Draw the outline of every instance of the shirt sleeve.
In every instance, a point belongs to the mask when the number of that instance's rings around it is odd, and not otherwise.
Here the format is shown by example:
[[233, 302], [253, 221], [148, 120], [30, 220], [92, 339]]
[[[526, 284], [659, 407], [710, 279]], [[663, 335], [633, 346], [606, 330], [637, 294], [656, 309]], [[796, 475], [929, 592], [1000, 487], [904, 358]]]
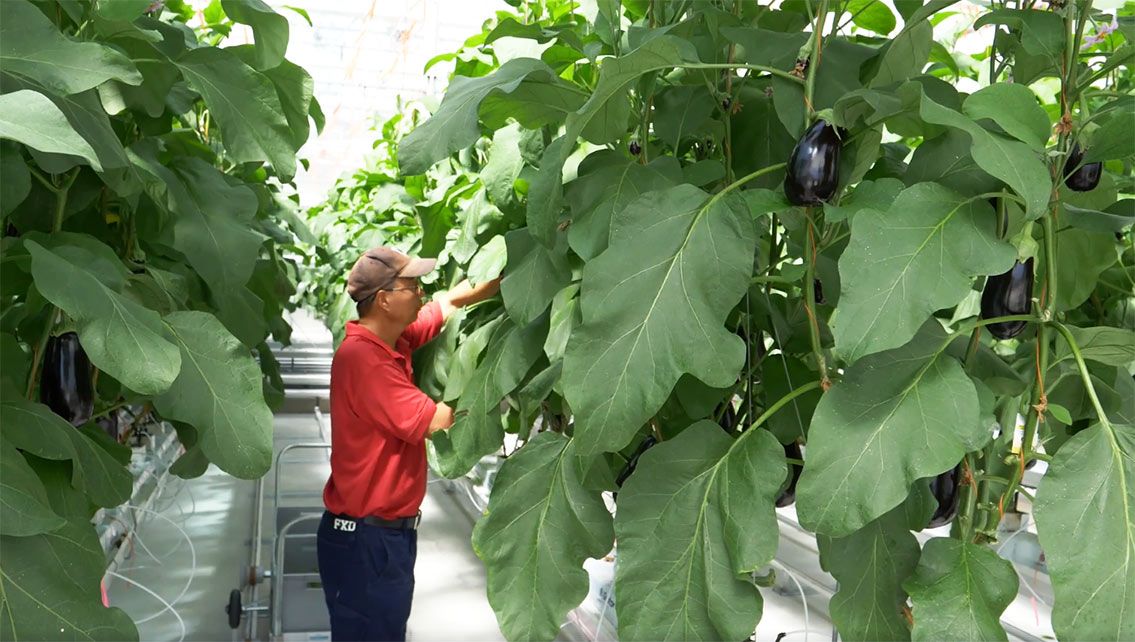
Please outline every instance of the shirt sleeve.
[[350, 402], [355, 414], [365, 421], [374, 425], [385, 434], [415, 445], [423, 443], [427, 437], [429, 425], [436, 411], [436, 403], [406, 378], [405, 374], [393, 362], [370, 362], [368, 369], [352, 372], [349, 378]]
[[431, 301], [420, 310], [417, 319], [404, 330], [402, 336], [406, 338], [412, 351], [417, 349], [438, 335], [443, 325], [444, 321], [439, 302]]

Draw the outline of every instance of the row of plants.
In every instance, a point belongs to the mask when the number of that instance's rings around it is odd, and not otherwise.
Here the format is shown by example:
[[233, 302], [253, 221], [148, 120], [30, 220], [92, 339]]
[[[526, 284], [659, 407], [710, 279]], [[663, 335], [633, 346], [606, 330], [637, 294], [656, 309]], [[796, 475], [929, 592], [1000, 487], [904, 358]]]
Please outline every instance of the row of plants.
[[[138, 639], [135, 623], [122, 610], [101, 605], [99, 585], [108, 563], [91, 519], [99, 508], [120, 506], [132, 496], [130, 433], [153, 421], [171, 422], [185, 451], [171, 471], [186, 478], [201, 475], [211, 463], [239, 478], [252, 479], [267, 473], [272, 457], [272, 409], [283, 399], [283, 386], [267, 340], [288, 341], [291, 330], [284, 316], [296, 288], [298, 235], [306, 235], [293, 185], [299, 149], [322, 121], [310, 74], [284, 57], [289, 38], [289, 21], [259, 0], [216, 0], [198, 12], [182, 0], [5, 1], [0, 3], [0, 220], [5, 230], [0, 251], [0, 389], [0, 440], [4, 501], [0, 503], [0, 636], [4, 639]], [[252, 29], [254, 45], [220, 46], [237, 23]]]
[[[386, 124], [374, 163], [338, 185], [334, 199], [311, 213], [321, 244], [307, 300], [337, 329], [351, 312], [342, 295], [342, 274], [362, 249], [385, 241], [440, 262], [436, 287], [503, 274], [500, 301], [471, 310], [415, 361], [423, 389], [457, 406], [458, 423], [429, 446], [436, 471], [457, 478], [516, 432], [521, 447], [508, 453], [472, 542], [488, 570], [488, 598], [508, 639], [550, 639], [588, 590], [582, 562], [619, 545], [615, 587], [620, 639], [745, 639], [758, 623], [778, 536], [775, 507], [794, 503], [800, 524], [817, 536], [822, 566], [840, 582], [829, 612], [845, 640], [1007, 639], [1000, 617], [1019, 592], [1018, 573], [993, 550], [1007, 512], [1032, 511], [1055, 594], [1052, 624], [1059, 639], [1128, 639], [1135, 635], [1135, 377], [1134, 105], [1129, 67], [1135, 53], [1133, 9], [1089, 0], [995, 0], [976, 12], [953, 0], [886, 3], [869, 0], [785, 0], [780, 3], [604, 1], [590, 7], [552, 0], [514, 3], [451, 55], [456, 70], [444, 98], [426, 119], [417, 107]], [[1048, 469], [1035, 495], [1021, 485], [1025, 471], [1041, 461]], [[913, 532], [950, 523], [949, 531], [920, 545]], [[618, 490], [613, 518], [601, 494]], [[961, 50], [976, 37], [986, 38], [977, 52]]]

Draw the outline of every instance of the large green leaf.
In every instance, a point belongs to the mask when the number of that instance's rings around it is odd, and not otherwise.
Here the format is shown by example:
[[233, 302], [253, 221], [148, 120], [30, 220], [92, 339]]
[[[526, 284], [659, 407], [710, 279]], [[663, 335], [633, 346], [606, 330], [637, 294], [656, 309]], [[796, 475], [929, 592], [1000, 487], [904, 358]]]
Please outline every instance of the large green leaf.
[[1058, 63], [1062, 58], [1065, 48], [1065, 32], [1062, 18], [1057, 12], [1045, 10], [1022, 10], [1005, 8], [992, 11], [980, 17], [974, 24], [974, 29], [978, 29], [988, 24], [1003, 24], [1019, 29], [1021, 34], [1021, 45], [1028, 54], [1035, 56], [1041, 56], [1053, 63]]
[[990, 548], [950, 538], [935, 538], [926, 543], [913, 575], [902, 584], [911, 597], [914, 622], [912, 639], [929, 641], [940, 640], [945, 632], [953, 639], [970, 640], [1007, 640], [1007, 635], [1000, 623], [1000, 615], [1018, 594], [1018, 575], [1010, 562], [1000, 557]]
[[48, 532], [62, 527], [66, 521], [51, 510], [43, 483], [37, 476], [24, 457], [14, 446], [5, 441], [0, 441], [0, 466], [3, 470], [3, 476], [0, 480], [0, 536], [30, 536]]
[[1060, 639], [1107, 640], [1135, 640], [1135, 426], [1097, 424], [1072, 436], [1057, 452], [1038, 489], [1035, 511], [1039, 535], [1054, 588], [1053, 627]]
[[[1074, 338], [1083, 358], [1114, 366], [1126, 367], [1135, 362], [1135, 331], [1127, 329], [1102, 326], [1089, 328], [1080, 328], [1073, 326], [1067, 326]], [[1073, 359], [1073, 353], [1061, 334], [1057, 344], [1057, 351], [1050, 363], [1050, 367], [1064, 360]]]
[[0, 420], [4, 424], [4, 441], [26, 452], [48, 460], [72, 460], [71, 486], [85, 494], [97, 505], [107, 507], [117, 506], [130, 498], [132, 477], [130, 472], [93, 440], [50, 411], [45, 405], [31, 402], [15, 396], [8, 396], [0, 404]]
[[488, 161], [480, 172], [480, 177], [485, 187], [485, 193], [492, 203], [502, 207], [511, 205], [516, 201], [515, 183], [525, 163], [520, 148], [523, 131], [519, 125], [514, 123], [494, 132], [491, 146], [488, 151]]
[[1131, 118], [1131, 110], [1117, 110], [1111, 117], [1102, 123], [1101, 127], [1092, 134], [1091, 142], [1084, 154], [1084, 162], [1089, 163], [1129, 157], [1135, 154], [1135, 118]]
[[517, 89], [523, 80], [533, 74], [540, 73], [547, 77], [555, 77], [554, 73], [543, 61], [527, 58], [519, 58], [506, 63], [490, 75], [478, 78], [454, 77], [438, 110], [424, 123], [418, 126], [401, 141], [398, 150], [399, 169], [405, 175], [422, 174], [436, 162], [451, 153], [474, 143], [480, 135], [478, 124], [478, 110], [481, 103], [490, 93], [497, 92], [509, 93]]
[[974, 120], [989, 119], [996, 123], [1007, 133], [1038, 151], [1043, 151], [1050, 134], [1051, 126], [1047, 115], [1035, 95], [1028, 87], [1018, 84], [1000, 82], [983, 88], [966, 98], [963, 104], [963, 112]]
[[852, 14], [852, 21], [858, 26], [875, 32], [880, 35], [885, 36], [895, 29], [897, 23], [894, 15], [885, 4], [876, 0], [849, 0], [845, 3], [843, 11]]
[[73, 129], [60, 109], [52, 101], [42, 94], [31, 90], [21, 90], [0, 95], [0, 138], [14, 140], [39, 151], [73, 155], [83, 158], [94, 168], [101, 171], [103, 167], [95, 151], [88, 142]]
[[915, 149], [906, 172], [902, 175], [902, 179], [908, 187], [918, 183], [932, 181], [938, 183], [966, 196], [976, 196], [983, 193], [1000, 191], [1001, 183], [976, 164], [971, 155], [972, 143], [968, 135], [958, 130], [948, 130], [943, 134], [926, 140]]
[[906, 603], [906, 594], [901, 584], [915, 570], [919, 557], [919, 545], [911, 530], [920, 526], [912, 522], [907, 506], [902, 504], [847, 536], [832, 538], [821, 535], [817, 537], [821, 564], [838, 582], [838, 588], [830, 603], [831, 617], [842, 639], [852, 642], [906, 641], [910, 639], [910, 631], [902, 614], [902, 608]]
[[676, 154], [681, 142], [695, 132], [708, 121], [715, 107], [714, 97], [699, 86], [678, 86], [661, 91], [655, 95], [654, 112], [654, 128], [658, 135]]
[[668, 35], [662, 35], [646, 42], [633, 51], [619, 57], [605, 59], [601, 67], [599, 79], [591, 96], [576, 112], [569, 114], [565, 122], [565, 132], [548, 146], [542, 159], [539, 172], [530, 189], [528, 201], [527, 222], [533, 235], [548, 247], [553, 246], [563, 194], [563, 166], [575, 147], [577, 140], [587, 130], [591, 142], [607, 142], [625, 134], [629, 105], [627, 98], [630, 84], [644, 74], [676, 66], [685, 61], [696, 60], [696, 53], [688, 41]]
[[251, 277], [264, 237], [251, 228], [258, 206], [256, 195], [247, 186], [230, 184], [218, 170], [203, 161], [190, 158], [173, 166], [173, 171], [161, 171], [160, 166], [149, 165], [165, 179], [169, 206], [177, 215], [173, 224], [174, 247], [184, 254], [190, 265], [201, 275], [216, 295], [230, 293], [243, 287]]
[[157, 394], [169, 388], [181, 367], [181, 358], [176, 346], [165, 339], [159, 315], [120, 294], [125, 278], [111, 279], [104, 270], [97, 278], [89, 267], [99, 259], [85, 248], [71, 245], [54, 250], [46, 249], [30, 239], [24, 245], [32, 256], [32, 274], [37, 288], [46, 299], [63, 310], [76, 322], [81, 344], [93, 364], [132, 390], [144, 394]]
[[191, 86], [200, 93], [219, 127], [224, 146], [235, 161], [242, 162], [268, 161], [284, 181], [290, 181], [295, 173], [295, 147], [289, 126], [275, 86], [270, 79], [246, 64], [235, 53], [207, 46], [187, 51], [178, 58], [176, 62]]
[[518, 324], [525, 325], [533, 321], [547, 310], [555, 295], [571, 282], [571, 270], [565, 257], [540, 245], [525, 229], [510, 231], [505, 237], [508, 253], [508, 262], [501, 285], [501, 294], [507, 311]]
[[562, 123], [569, 114], [577, 110], [587, 100], [588, 94], [576, 86], [554, 75], [539, 73], [528, 76], [512, 91], [492, 91], [480, 103], [478, 114], [485, 125], [492, 129], [503, 127], [511, 118], [527, 129], [539, 129], [545, 126]]
[[754, 427], [733, 441], [713, 421], [701, 421], [647, 451], [640, 459], [636, 470], [620, 490], [616, 526], [619, 559], [616, 569], [617, 608], [620, 640], [740, 640], [753, 631], [762, 611], [762, 599], [750, 576], [775, 556], [778, 533], [773, 501], [788, 472], [781, 447], [770, 432]]
[[933, 28], [927, 20], [915, 23], [908, 23], [901, 33], [883, 47], [880, 53], [879, 66], [869, 84], [873, 87], [881, 87], [905, 80], [920, 73], [928, 61], [933, 43]]
[[212, 315], [204, 312], [186, 311], [165, 316], [165, 323], [181, 351], [182, 370], [167, 392], [154, 398], [154, 407], [167, 419], [182, 421], [196, 427], [201, 448], [209, 459], [225, 472], [242, 479], [254, 479], [266, 473], [272, 462], [272, 414], [264, 402], [260, 368], [246, 347], [239, 341]]
[[507, 323], [497, 327], [486, 349], [486, 354], [465, 386], [455, 409], [455, 424], [447, 431], [435, 434], [432, 439], [440, 474], [454, 479], [464, 474], [485, 455], [493, 453], [501, 447], [504, 434], [500, 411], [500, 401], [519, 386], [525, 375], [542, 354], [542, 347], [547, 329], [547, 317], [543, 317], [523, 328]]
[[917, 93], [921, 93], [919, 115], [927, 122], [961, 130], [970, 135], [973, 144], [972, 153], [974, 161], [989, 174], [1004, 181], [1025, 200], [1026, 212], [1030, 219], [1039, 218], [1047, 208], [1052, 187], [1051, 177], [1039, 154], [1028, 145], [988, 131], [969, 118], [956, 111], [943, 106], [928, 97], [917, 83], [909, 83], [901, 88], [907, 100], [912, 100]]
[[106, 570], [106, 559], [98, 538], [90, 525], [82, 522], [70, 522], [59, 530], [32, 537], [0, 537], [0, 545], [4, 552], [0, 566], [0, 636], [7, 640], [101, 640], [114, 641], [137, 640], [138, 635], [132, 619], [119, 608], [105, 608], [100, 601], [99, 583]]
[[283, 62], [289, 38], [289, 23], [285, 17], [277, 13], [261, 0], [222, 0], [222, 6], [225, 12], [233, 21], [251, 26], [255, 37], [256, 63], [255, 67], [262, 71], [274, 68]]
[[612, 519], [599, 493], [586, 491], [574, 460], [574, 449], [570, 440], [555, 432], [542, 432], [506, 460], [495, 478], [488, 508], [484, 517], [478, 521], [473, 534], [474, 550], [486, 565], [488, 599], [497, 615], [502, 631], [509, 640], [551, 640], [556, 638], [567, 612], [578, 605], [587, 594], [587, 573], [581, 566], [588, 557], [599, 558], [609, 552], [614, 536]]
[[671, 156], [661, 156], [644, 166], [613, 151], [603, 150], [588, 156], [580, 165], [580, 176], [568, 186], [566, 199], [571, 206], [572, 218], [568, 236], [570, 246], [582, 258], [591, 259], [606, 250], [611, 238], [615, 215], [645, 192], [667, 188], [683, 182], [679, 163]]
[[0, 219], [6, 218], [28, 195], [31, 189], [31, 177], [30, 172], [20, 153], [19, 148], [15, 143], [0, 141]]
[[726, 317], [748, 288], [756, 242], [755, 224], [738, 196], [713, 197], [687, 184], [646, 194], [616, 214], [610, 248], [584, 267], [581, 306], [584, 323], [574, 331], [564, 359], [565, 394], [576, 415], [576, 435], [581, 455], [621, 449], [666, 400], [681, 374], [690, 373], [713, 388], [732, 385], [745, 358], [741, 340], [723, 327]]
[[933, 319], [904, 347], [865, 357], [850, 366], [842, 379], [819, 400], [808, 434], [808, 462], [798, 484], [797, 508], [801, 524], [813, 531], [839, 537], [852, 533], [901, 503], [915, 480], [935, 475], [954, 467], [964, 454], [983, 445], [990, 438], [990, 427], [979, 423], [977, 390], [956, 359], [941, 353], [945, 334]]
[[1016, 253], [1011, 245], [996, 238], [994, 211], [984, 200], [968, 201], [959, 194], [934, 183], [920, 183], [901, 192], [885, 214], [872, 210], [860, 211], [853, 220], [851, 241], [839, 261], [842, 290], [833, 329], [837, 352], [850, 361], [876, 352], [904, 345], [935, 311], [955, 305], [970, 291], [975, 276], [1003, 273], [1012, 266]]
[[[1100, 275], [1118, 259], [1112, 234], [1095, 232], [1070, 227], [1066, 227], [1056, 232], [1056, 306], [1058, 310], [1070, 310], [1080, 306], [1088, 299], [1096, 288]], [[1038, 262], [1036, 270], [1045, 270], [1043, 255]]]
[[[4, 0], [0, 5], [0, 67], [7, 73], [34, 80], [62, 96], [77, 93], [96, 87], [111, 78], [131, 85], [141, 84], [142, 77], [129, 58], [112, 48], [95, 42], [77, 42], [66, 37], [54, 26], [40, 10], [25, 0]], [[8, 113], [6, 106], [0, 112]]]

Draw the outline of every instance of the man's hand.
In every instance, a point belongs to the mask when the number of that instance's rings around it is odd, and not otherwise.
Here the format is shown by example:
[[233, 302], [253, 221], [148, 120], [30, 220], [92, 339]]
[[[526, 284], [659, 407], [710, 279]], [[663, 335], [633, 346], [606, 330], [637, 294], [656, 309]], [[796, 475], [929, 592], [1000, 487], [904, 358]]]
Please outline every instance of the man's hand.
[[436, 432], [443, 430], [447, 430], [453, 426], [454, 420], [454, 412], [452, 408], [443, 402], [436, 403], [436, 411], [429, 425], [427, 437], [431, 436]]
[[457, 309], [483, 301], [499, 293], [501, 278], [499, 277], [490, 281], [473, 286], [465, 279], [451, 290], [441, 295], [437, 298], [439, 302], [444, 321], [448, 319]]

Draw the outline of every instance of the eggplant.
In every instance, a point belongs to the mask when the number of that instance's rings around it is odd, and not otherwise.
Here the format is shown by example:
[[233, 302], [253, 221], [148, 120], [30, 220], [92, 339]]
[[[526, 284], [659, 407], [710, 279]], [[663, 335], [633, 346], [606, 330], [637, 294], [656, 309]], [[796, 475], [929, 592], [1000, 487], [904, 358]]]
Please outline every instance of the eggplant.
[[93, 389], [91, 375], [91, 364], [75, 332], [68, 332], [61, 335], [50, 338], [46, 347], [40, 384], [40, 401], [46, 405], [55, 413], [76, 427], [81, 426], [89, 420], [93, 412]]
[[[657, 443], [656, 438], [652, 435], [647, 435], [642, 441], [628, 460], [626, 464], [615, 480], [616, 485], [620, 488], [635, 470], [637, 466], [637, 463], [642, 454]], [[614, 496], [617, 500], [617, 491]]]
[[[796, 486], [803, 469], [800, 464], [790, 463], [790, 474], [787, 486], [780, 494], [777, 498], [775, 503], [777, 507], [785, 507], [794, 503]], [[794, 441], [783, 446], [786, 458], [803, 459], [799, 444]]]
[[632, 140], [628, 146], [628, 150], [632, 156], [636, 156], [640, 155], [642, 151], [641, 145], [636, 141]]
[[1074, 191], [1085, 192], [1095, 189], [1099, 182], [1102, 172], [1102, 162], [1098, 162], [1081, 165], [1084, 155], [1078, 143], [1073, 145], [1066, 162], [1064, 169], [1065, 185]]
[[953, 520], [957, 513], [960, 495], [961, 466], [960, 464], [954, 468], [938, 475], [930, 481], [930, 490], [938, 502], [938, 506], [926, 528], [935, 528], [948, 523]]
[[120, 420], [117, 412], [113, 412], [100, 417], [95, 420], [96, 425], [109, 437], [115, 441], [120, 443]]
[[818, 119], [797, 143], [787, 163], [787, 169], [784, 185], [784, 192], [789, 202], [797, 206], [816, 205], [829, 200], [835, 195], [838, 186], [841, 143], [842, 132], [822, 119]]
[[[1029, 258], [1023, 263], [1017, 261], [1010, 270], [1002, 274], [988, 277], [981, 297], [981, 319], [990, 319], [1004, 316], [1030, 314], [1034, 273], [1033, 268], [1033, 259]], [[1015, 337], [1021, 333], [1027, 324], [1024, 320], [989, 324], [988, 329], [997, 339], [1007, 339]]]
[[817, 278], [814, 281], [813, 286], [815, 303], [819, 305], [825, 305], [826, 301], [824, 297], [823, 289], [821, 280]]

